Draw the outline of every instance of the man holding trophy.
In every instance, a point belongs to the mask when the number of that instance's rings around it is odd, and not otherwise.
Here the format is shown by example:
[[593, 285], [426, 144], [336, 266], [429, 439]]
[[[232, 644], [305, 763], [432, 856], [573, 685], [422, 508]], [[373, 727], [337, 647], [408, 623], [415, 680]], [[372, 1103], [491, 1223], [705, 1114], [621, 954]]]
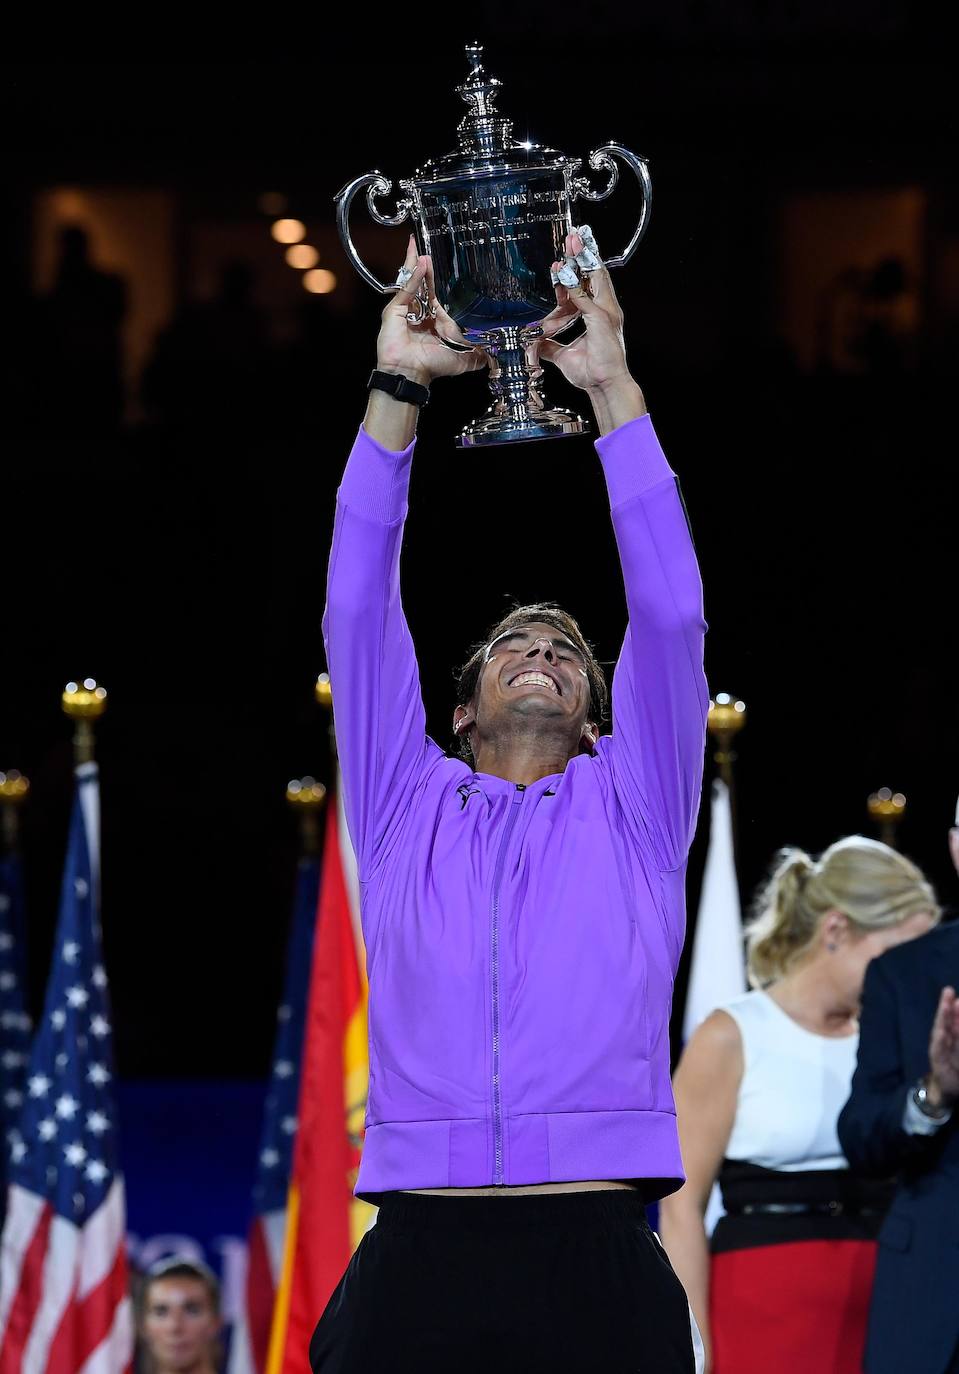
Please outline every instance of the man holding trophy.
[[[354, 258], [346, 218], [352, 194], [365, 184], [369, 203], [390, 186], [377, 172], [356, 180], [338, 196], [343, 242], [370, 284], [395, 293], [383, 313], [368, 407], [339, 488], [324, 623], [347, 817], [357, 860], [369, 980], [370, 1078], [365, 1140], [356, 1191], [381, 1209], [321, 1317], [309, 1350], [315, 1374], [378, 1370], [694, 1374], [702, 1354], [684, 1292], [646, 1219], [645, 1204], [677, 1189], [684, 1181], [668, 1070], [671, 989], [684, 938], [684, 872], [699, 803], [708, 695], [704, 678], [702, 586], [681, 497], [627, 363], [621, 309], [589, 230], [572, 228], [569, 200], [589, 193], [572, 160], [510, 137], [473, 46], [473, 70], [461, 92], [474, 109], [461, 126], [460, 150], [408, 184], [407, 208], [416, 230], [396, 288], [385, 288]], [[428, 737], [415, 653], [401, 602], [399, 567], [417, 415], [434, 379], [489, 366], [496, 401], [459, 439], [466, 447], [584, 433], [581, 417], [545, 406], [538, 386], [544, 358], [591, 400], [630, 616], [612, 687], [613, 733], [602, 733], [608, 693], [603, 673], [574, 618], [552, 605], [518, 607], [490, 631], [462, 669], [452, 728], [462, 756], [454, 758]], [[474, 497], [471, 557], [495, 559], [479, 491]], [[649, 211], [646, 165], [612, 143], [590, 160], [595, 169], [633, 158]], [[567, 347], [555, 335], [579, 319], [586, 331]]]
[[[365, 1237], [318, 1326], [310, 1351], [314, 1370], [581, 1370], [693, 1372], [693, 1340], [686, 1297], [645, 1218], [644, 1203], [680, 1186], [682, 1174], [669, 1078], [669, 1000], [683, 939], [685, 862], [698, 808], [707, 695], [703, 674], [701, 586], [682, 501], [626, 362], [621, 314], [609, 275], [601, 266], [569, 289], [561, 284], [540, 350], [592, 401], [631, 617], [613, 684], [614, 732], [600, 735], [606, 684], [574, 620], [552, 607], [523, 608], [495, 630], [467, 668], [453, 729], [473, 760], [452, 759], [427, 736], [415, 658], [399, 595], [399, 558], [418, 406], [433, 379], [485, 365], [482, 352], [452, 352], [440, 339], [453, 325], [431, 293], [431, 263], [411, 246], [404, 285], [384, 311], [369, 405], [339, 491], [325, 626], [347, 812], [359, 867], [370, 980], [370, 1091], [368, 1125], [357, 1191], [380, 1203], [379, 1221]], [[566, 349], [549, 334], [574, 314], [583, 317], [586, 333]], [[435, 315], [411, 324], [411, 305], [424, 283]], [[564, 276], [584, 246], [576, 235], [568, 238]]]

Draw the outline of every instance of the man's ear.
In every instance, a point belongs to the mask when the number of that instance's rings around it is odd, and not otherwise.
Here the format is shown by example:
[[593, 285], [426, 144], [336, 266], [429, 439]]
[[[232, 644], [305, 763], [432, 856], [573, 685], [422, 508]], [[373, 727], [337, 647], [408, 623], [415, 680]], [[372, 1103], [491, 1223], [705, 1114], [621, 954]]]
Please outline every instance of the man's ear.
[[460, 736], [473, 723], [473, 718], [468, 708], [459, 704], [454, 710], [453, 723], [453, 731], [455, 735]]
[[583, 733], [583, 740], [591, 751], [595, 748], [599, 735], [599, 730], [597, 725], [593, 722], [587, 720]]

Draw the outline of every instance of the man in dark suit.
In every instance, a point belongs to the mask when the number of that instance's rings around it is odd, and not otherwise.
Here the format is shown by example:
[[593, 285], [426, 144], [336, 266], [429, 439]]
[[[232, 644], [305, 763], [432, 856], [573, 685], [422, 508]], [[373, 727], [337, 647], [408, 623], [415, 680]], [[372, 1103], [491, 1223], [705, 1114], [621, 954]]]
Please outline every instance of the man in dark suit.
[[[898, 1176], [898, 1187], [881, 1231], [864, 1369], [870, 1374], [959, 1374], [959, 996], [959, 922], [952, 922], [873, 961], [867, 971], [863, 995], [858, 1063], [849, 1100], [839, 1118], [839, 1138], [852, 1169], [874, 1177]], [[959, 872], [959, 808], [949, 847]]]

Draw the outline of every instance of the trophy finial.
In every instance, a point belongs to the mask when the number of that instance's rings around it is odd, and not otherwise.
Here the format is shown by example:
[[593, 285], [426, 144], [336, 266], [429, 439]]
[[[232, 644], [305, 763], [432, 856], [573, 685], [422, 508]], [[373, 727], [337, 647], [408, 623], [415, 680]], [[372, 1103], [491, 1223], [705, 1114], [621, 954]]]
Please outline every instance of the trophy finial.
[[461, 151], [489, 156], [511, 145], [512, 122], [495, 109], [496, 94], [502, 83], [498, 78], [486, 74], [482, 61], [483, 45], [477, 42], [466, 44], [466, 54], [471, 68], [467, 80], [455, 88], [462, 98], [471, 108], [458, 127]]

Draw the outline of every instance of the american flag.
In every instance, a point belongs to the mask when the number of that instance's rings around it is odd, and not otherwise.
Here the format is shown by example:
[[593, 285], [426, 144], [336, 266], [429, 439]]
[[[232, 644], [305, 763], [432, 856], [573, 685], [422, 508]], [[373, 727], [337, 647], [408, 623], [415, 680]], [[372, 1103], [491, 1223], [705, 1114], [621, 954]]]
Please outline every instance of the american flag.
[[296, 1130], [300, 1074], [321, 866], [316, 858], [303, 858], [298, 869], [282, 1002], [279, 1007], [271, 1077], [265, 1109], [257, 1178], [253, 1196], [254, 1216], [249, 1235], [248, 1263], [243, 1312], [235, 1325], [230, 1350], [229, 1374], [265, 1374], [275, 1300], [283, 1260], [286, 1229], [288, 1192]]
[[97, 913], [98, 865], [98, 790], [96, 764], [79, 766], [55, 945], [43, 1015], [27, 1068], [23, 1108], [10, 1148], [10, 1189], [0, 1257], [0, 1374], [121, 1374], [131, 1366], [134, 1325], [127, 1285], [124, 1190], [117, 1166], [110, 1013]]
[[[29, 1055], [32, 1026], [25, 1005], [24, 913], [22, 874], [18, 855], [12, 853], [0, 860], [0, 1126], [5, 1144], [0, 1155], [0, 1188], [6, 1189], [9, 1148], [14, 1143], [23, 1101], [23, 1081]], [[0, 1217], [4, 1205], [0, 1200]]]

